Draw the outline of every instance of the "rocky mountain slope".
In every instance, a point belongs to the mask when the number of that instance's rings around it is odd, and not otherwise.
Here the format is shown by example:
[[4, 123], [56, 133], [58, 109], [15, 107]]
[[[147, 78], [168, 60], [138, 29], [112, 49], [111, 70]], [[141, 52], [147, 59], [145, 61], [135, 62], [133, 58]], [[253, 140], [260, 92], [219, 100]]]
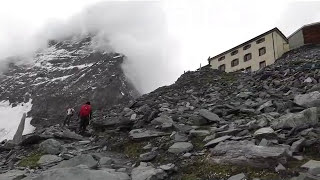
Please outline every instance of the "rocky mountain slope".
[[31, 112], [27, 115], [33, 117], [32, 125], [37, 126], [60, 123], [64, 117], [66, 107], [70, 106], [76, 109], [82, 104], [87, 101], [92, 101], [94, 109], [98, 110], [131, 100], [138, 96], [139, 94], [126, 78], [120, 66], [124, 60], [125, 56], [115, 53], [109, 53], [97, 51], [92, 48], [92, 40], [91, 36], [84, 37], [75, 37], [60, 41], [50, 41], [48, 47], [38, 51], [34, 57], [34, 63], [25, 65], [17, 65], [13, 62], [9, 64], [9, 68], [5, 73], [0, 76], [0, 101], [5, 100], [9, 100], [13, 105], [22, 102], [27, 102], [31, 98], [33, 106]]
[[320, 129], [319, 125], [320, 105], [320, 46], [309, 46], [300, 48], [289, 52], [282, 57], [273, 65], [253, 73], [244, 73], [240, 72], [228, 73], [221, 72], [205, 67], [193, 72], [186, 72], [173, 85], [161, 87], [150, 93], [137, 98], [134, 103], [128, 103], [124, 106], [116, 106], [97, 113], [91, 125], [91, 138], [83, 137], [65, 128], [54, 126], [43, 128], [38, 128], [35, 133], [23, 137], [22, 142], [13, 149], [8, 142], [1, 147], [0, 157], [2, 161], [0, 179], [9, 177], [40, 180], [45, 179], [103, 179], [107, 177], [111, 180], [150, 180], [171, 179], [192, 180], [196, 179], [211, 180], [242, 180], [246, 179], [277, 180], [318, 180], [320, 172], [319, 139]]

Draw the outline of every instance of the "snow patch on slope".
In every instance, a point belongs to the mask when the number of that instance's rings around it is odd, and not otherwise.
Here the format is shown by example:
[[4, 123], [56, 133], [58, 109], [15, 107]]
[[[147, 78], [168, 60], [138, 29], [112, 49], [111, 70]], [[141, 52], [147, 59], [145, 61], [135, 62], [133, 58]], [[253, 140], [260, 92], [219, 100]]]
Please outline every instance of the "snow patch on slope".
[[[12, 139], [19, 125], [21, 119], [23, 115], [23, 113], [26, 113], [30, 111], [32, 107], [32, 99], [30, 99], [29, 102], [25, 103], [21, 103], [14, 107], [8, 102], [10, 101], [1, 101], [0, 104], [0, 141], [4, 140], [5, 139]], [[27, 134], [33, 132], [35, 128], [30, 124], [30, 122], [32, 118], [26, 118], [25, 126], [23, 134]]]

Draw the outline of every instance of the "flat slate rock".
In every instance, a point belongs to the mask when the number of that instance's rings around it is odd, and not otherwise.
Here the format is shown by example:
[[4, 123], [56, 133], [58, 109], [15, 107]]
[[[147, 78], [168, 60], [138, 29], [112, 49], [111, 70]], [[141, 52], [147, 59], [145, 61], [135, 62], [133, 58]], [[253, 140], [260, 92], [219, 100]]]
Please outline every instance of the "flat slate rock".
[[1, 174], [0, 175], [0, 180], [18, 180], [24, 178], [26, 173], [25, 171], [17, 170], [12, 170], [5, 173]]
[[125, 173], [121, 172], [117, 172], [113, 170], [109, 169], [96, 170], [92, 170], [88, 169], [84, 167], [72, 167], [62, 168], [52, 169], [42, 172], [39, 176], [31, 178], [26, 178], [22, 180], [130, 180], [130, 177]]
[[86, 154], [81, 155], [77, 156], [65, 161], [64, 161], [53, 167], [55, 168], [59, 168], [74, 167], [80, 165], [85, 165], [89, 167], [90, 168], [94, 168], [98, 166], [98, 162], [90, 155]]
[[64, 159], [60, 157], [55, 155], [44, 155], [38, 160], [38, 164], [41, 166], [47, 166], [52, 164], [57, 163], [63, 160]]
[[199, 109], [199, 114], [203, 117], [210, 121], [215, 122], [219, 122], [221, 120], [219, 116], [216, 114], [209, 111], [205, 109], [201, 109], [200, 111]]
[[191, 143], [187, 142], [177, 142], [175, 143], [171, 146], [170, 146], [168, 150], [169, 152], [178, 154], [179, 153], [183, 153], [191, 151], [193, 149], [193, 145]]
[[246, 180], [246, 175], [243, 173], [242, 173], [235, 175], [230, 177], [230, 178], [227, 179], [229, 180]]
[[253, 142], [244, 140], [246, 141], [230, 141], [222, 142], [217, 145], [211, 149], [212, 159], [215, 163], [222, 164], [233, 164], [242, 166], [243, 165], [255, 167], [266, 168], [276, 167], [279, 163], [286, 164], [288, 155], [285, 147], [270, 147], [256, 146]]
[[218, 144], [218, 143], [222, 142], [231, 138], [231, 136], [224, 136], [217, 138], [210, 141], [206, 144], [203, 146], [207, 147], [211, 147]]
[[301, 166], [303, 168], [311, 169], [315, 168], [319, 168], [320, 166], [320, 161], [313, 160], [309, 160], [309, 161]]
[[133, 139], [139, 139], [155, 137], [164, 136], [169, 134], [166, 133], [153, 130], [141, 129], [134, 129], [129, 132], [129, 136]]

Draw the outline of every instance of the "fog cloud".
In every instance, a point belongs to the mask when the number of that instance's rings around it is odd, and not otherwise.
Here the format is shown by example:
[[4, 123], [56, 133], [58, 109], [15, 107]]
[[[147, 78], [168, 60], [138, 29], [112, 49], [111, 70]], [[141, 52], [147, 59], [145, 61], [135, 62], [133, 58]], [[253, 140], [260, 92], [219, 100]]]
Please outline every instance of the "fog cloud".
[[[19, 53], [14, 52], [15, 50], [4, 52], [0, 52], [2, 57], [6, 57], [13, 54], [26, 56], [29, 53], [34, 52], [37, 48], [45, 46], [48, 39], [55, 39], [59, 40], [76, 35], [85, 35], [90, 34], [94, 35], [92, 47], [98, 50], [118, 52], [126, 55], [126, 60], [123, 65], [124, 70], [126, 75], [141, 93], [146, 93], [160, 86], [171, 82], [178, 77], [180, 72], [174, 71], [175, 67], [175, 55], [178, 54], [176, 44], [169, 35], [165, 17], [161, 2], [101, 2], [87, 8], [68, 19], [63, 21], [51, 21], [41, 30], [33, 34], [27, 36], [11, 38], [13, 43], [17, 43], [17, 45], [11, 43], [8, 47], [16, 47]], [[14, 38], [22, 39], [17, 42]]]

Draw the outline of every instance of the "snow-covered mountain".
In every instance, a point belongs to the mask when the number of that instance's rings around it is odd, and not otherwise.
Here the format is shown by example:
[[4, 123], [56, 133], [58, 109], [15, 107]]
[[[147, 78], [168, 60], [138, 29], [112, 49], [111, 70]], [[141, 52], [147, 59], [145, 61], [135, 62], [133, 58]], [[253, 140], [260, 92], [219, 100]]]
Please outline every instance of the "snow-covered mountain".
[[[122, 70], [121, 65], [125, 58], [123, 55], [116, 53], [110, 53], [98, 51], [92, 48], [92, 39], [90, 35], [83, 38], [75, 37], [60, 41], [49, 40], [48, 47], [40, 50], [35, 54], [33, 63], [26, 65], [18, 65], [14, 63], [10, 63], [7, 71], [0, 76], [0, 101], [13, 107], [23, 102], [27, 103], [32, 99], [32, 107], [27, 116], [32, 117], [31, 125], [36, 126], [53, 124], [63, 121], [65, 114], [65, 109], [69, 106], [73, 107], [77, 110], [79, 106], [87, 101], [91, 101], [93, 106], [94, 110], [98, 110], [110, 107], [114, 105], [127, 102], [133, 99], [139, 95], [135, 88], [128, 81]], [[11, 121], [11, 119], [4, 119], [0, 122]], [[4, 126], [2, 122], [0, 129]]]

